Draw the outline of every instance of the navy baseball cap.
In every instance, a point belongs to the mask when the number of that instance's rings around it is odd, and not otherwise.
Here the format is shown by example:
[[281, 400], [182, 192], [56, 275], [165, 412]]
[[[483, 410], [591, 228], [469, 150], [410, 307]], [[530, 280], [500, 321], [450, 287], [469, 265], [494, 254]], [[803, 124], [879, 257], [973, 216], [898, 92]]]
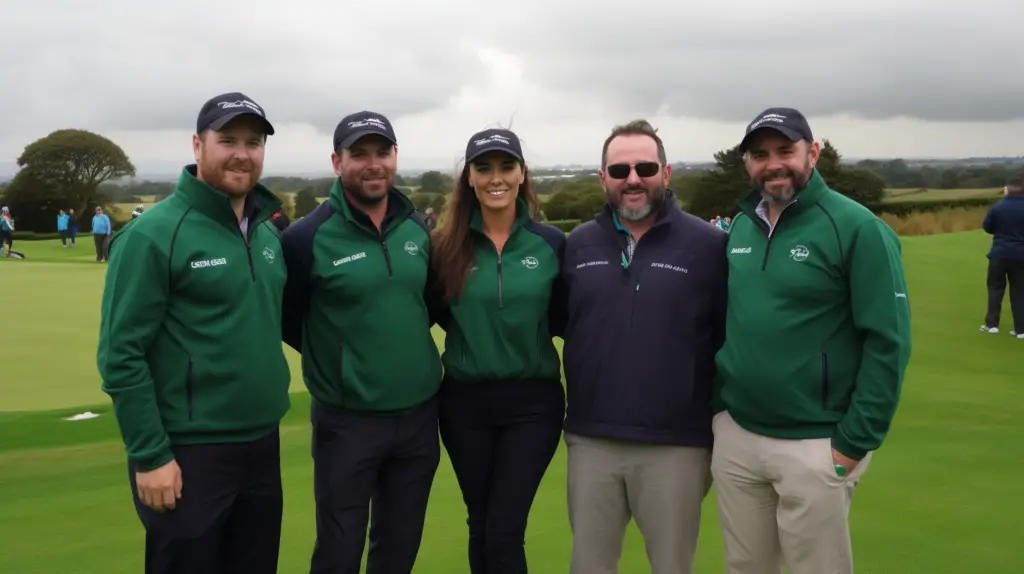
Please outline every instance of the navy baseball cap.
[[467, 164], [482, 154], [492, 151], [500, 151], [511, 155], [520, 161], [525, 162], [519, 139], [512, 131], [504, 129], [488, 129], [473, 135], [468, 142], [465, 157]]
[[262, 119], [266, 135], [273, 135], [275, 131], [271, 123], [267, 120], [264, 110], [249, 97], [239, 92], [232, 92], [216, 96], [207, 101], [200, 110], [197, 120], [196, 133], [200, 133], [207, 129], [217, 131], [223, 128], [227, 123], [240, 116], [249, 115]]
[[384, 115], [368, 111], [362, 111], [346, 116], [340, 121], [335, 130], [333, 139], [334, 149], [349, 148], [359, 139], [368, 135], [380, 135], [397, 146], [397, 139], [393, 128], [390, 122]]
[[740, 152], [746, 152], [750, 142], [752, 133], [760, 129], [771, 129], [780, 133], [793, 142], [802, 140], [813, 141], [812, 131], [804, 115], [796, 109], [779, 107], [775, 108], [769, 108], [760, 113], [755, 119], [748, 124], [744, 137], [740, 144]]

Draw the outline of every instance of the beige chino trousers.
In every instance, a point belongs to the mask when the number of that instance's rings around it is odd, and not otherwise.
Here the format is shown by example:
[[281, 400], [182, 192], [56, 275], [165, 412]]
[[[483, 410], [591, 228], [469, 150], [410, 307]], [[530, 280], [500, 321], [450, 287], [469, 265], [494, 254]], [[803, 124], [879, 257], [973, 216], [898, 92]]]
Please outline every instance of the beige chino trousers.
[[626, 528], [631, 518], [635, 519], [644, 540], [651, 574], [692, 574], [701, 518], [701, 504], [710, 489], [710, 451], [704, 448], [651, 445], [592, 438], [566, 433], [567, 455], [567, 500], [573, 543], [570, 574], [618, 574]]
[[783, 440], [758, 435], [741, 428], [726, 411], [714, 416], [713, 425], [715, 440], [711, 466], [720, 521], [723, 530], [728, 574], [781, 574], [784, 563], [792, 574], [853, 574], [853, 563], [848, 517], [854, 489], [870, 462], [870, 453], [845, 477], [839, 477], [833, 467], [831, 439]]

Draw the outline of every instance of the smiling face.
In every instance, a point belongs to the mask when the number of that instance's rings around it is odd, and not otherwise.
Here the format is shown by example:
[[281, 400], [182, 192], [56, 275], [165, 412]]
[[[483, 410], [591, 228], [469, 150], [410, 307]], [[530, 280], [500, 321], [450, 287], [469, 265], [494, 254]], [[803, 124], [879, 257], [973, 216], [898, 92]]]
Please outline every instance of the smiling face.
[[671, 176], [671, 166], [661, 164], [657, 142], [647, 135], [637, 134], [617, 136], [609, 142], [606, 154], [606, 167], [599, 171], [599, 177], [609, 202], [621, 218], [633, 221], [639, 221], [655, 213], [663, 201]]
[[765, 129], [759, 133], [755, 133], [744, 157], [744, 162], [751, 181], [767, 201], [779, 205], [787, 204], [807, 185], [820, 154], [820, 144], [803, 140], [794, 142], [775, 130]]
[[482, 209], [492, 211], [501, 211], [509, 208], [514, 209], [520, 185], [525, 181], [526, 173], [526, 168], [510, 155], [502, 152], [489, 152], [474, 159], [470, 164], [469, 177], [470, 184]]
[[332, 155], [332, 161], [335, 173], [340, 179], [344, 189], [354, 201], [368, 205], [379, 203], [386, 197], [390, 188], [394, 184], [397, 167], [397, 146], [384, 137], [373, 135], [369, 135], [359, 139], [348, 148], [342, 148], [340, 156], [336, 150]]
[[252, 190], [261, 177], [264, 161], [266, 137], [261, 120], [251, 116], [239, 116], [227, 124], [219, 131], [207, 130], [200, 134], [193, 136], [194, 153], [197, 164], [197, 178], [214, 188], [232, 197], [244, 196]]

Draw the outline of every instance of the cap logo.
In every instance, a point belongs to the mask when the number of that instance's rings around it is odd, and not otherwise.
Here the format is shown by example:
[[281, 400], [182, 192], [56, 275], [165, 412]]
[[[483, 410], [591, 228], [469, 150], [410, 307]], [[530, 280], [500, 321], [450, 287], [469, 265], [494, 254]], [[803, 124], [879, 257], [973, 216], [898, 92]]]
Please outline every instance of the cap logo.
[[509, 139], [504, 136], [500, 135], [492, 135], [486, 138], [475, 140], [474, 144], [479, 147], [493, 143], [498, 143], [503, 145], [510, 146], [511, 144]]
[[371, 126], [386, 132], [387, 130], [385, 123], [380, 118], [372, 117], [361, 120], [352, 121], [348, 123], [348, 128], [353, 129]]
[[771, 113], [773, 114], [767, 114], [763, 116], [751, 124], [747, 131], [752, 131], [761, 125], [768, 122], [772, 122], [781, 124], [785, 123], [786, 118], [788, 117], [778, 114]]
[[242, 107], [252, 110], [263, 118], [264, 114], [261, 108], [256, 104], [248, 100], [237, 100], [232, 102], [219, 102], [218, 106], [223, 110]]

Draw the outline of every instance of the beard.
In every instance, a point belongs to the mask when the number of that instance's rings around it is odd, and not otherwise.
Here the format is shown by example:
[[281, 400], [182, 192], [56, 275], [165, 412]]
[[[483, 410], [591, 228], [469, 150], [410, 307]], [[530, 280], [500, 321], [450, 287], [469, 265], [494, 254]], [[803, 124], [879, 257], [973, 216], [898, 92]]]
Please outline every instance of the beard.
[[379, 204], [387, 197], [389, 191], [393, 184], [393, 178], [388, 178], [385, 174], [384, 179], [371, 182], [371, 187], [383, 187], [383, 192], [372, 192], [367, 190], [361, 176], [349, 178], [341, 178], [341, 183], [342, 187], [350, 196], [353, 200], [362, 205], [371, 206]]
[[232, 161], [223, 165], [218, 165], [200, 158], [197, 174], [201, 174], [201, 179], [211, 187], [231, 197], [244, 197], [257, 185], [262, 172], [250, 161]]
[[[623, 189], [619, 194], [609, 193], [608, 197], [614, 209], [620, 218], [630, 221], [639, 221], [644, 219], [659, 209], [664, 199], [665, 193], [665, 189], [660, 187], [652, 189], [641, 186], [636, 186]], [[628, 208], [624, 206], [623, 197], [631, 192], [640, 192], [646, 195], [647, 201], [644, 205], [634, 208]]]
[[[755, 187], [760, 193], [762, 198], [769, 203], [779, 206], [789, 204], [801, 192], [806, 188], [811, 176], [811, 166], [808, 158], [802, 172], [797, 172], [787, 169], [781, 169], [763, 173], [760, 178], [751, 180]], [[791, 184], [775, 191], [769, 190], [769, 184], [776, 180], [784, 180], [790, 178]]]

